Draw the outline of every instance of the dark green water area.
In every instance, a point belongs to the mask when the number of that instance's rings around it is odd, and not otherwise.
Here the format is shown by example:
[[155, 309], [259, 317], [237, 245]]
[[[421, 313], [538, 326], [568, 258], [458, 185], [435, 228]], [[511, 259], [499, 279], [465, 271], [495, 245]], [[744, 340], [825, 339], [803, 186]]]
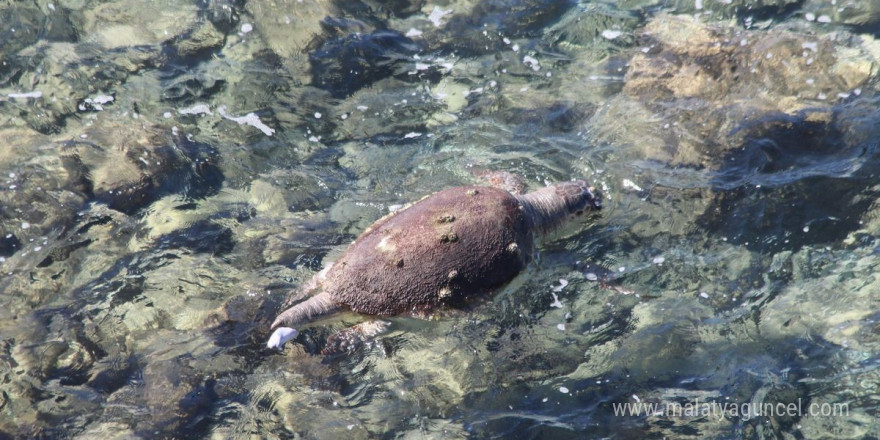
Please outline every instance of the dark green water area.
[[[0, 1], [0, 439], [672, 439], [695, 438], [848, 439], [880, 437], [880, 82], [880, 7], [877, 2], [842, 0], [634, 0], [616, 1], [482, 0], [109, 0]], [[283, 303], [374, 221], [409, 202], [448, 187], [481, 183], [481, 176], [496, 170], [519, 175], [531, 190], [571, 179], [586, 179], [603, 192], [605, 209], [588, 221], [573, 223], [539, 243], [535, 260], [520, 276], [465, 311], [444, 311], [428, 317], [395, 316], [388, 331], [339, 356], [320, 354], [330, 335], [359, 321], [351, 314], [308, 327], [281, 351], [266, 349], [269, 325]]]

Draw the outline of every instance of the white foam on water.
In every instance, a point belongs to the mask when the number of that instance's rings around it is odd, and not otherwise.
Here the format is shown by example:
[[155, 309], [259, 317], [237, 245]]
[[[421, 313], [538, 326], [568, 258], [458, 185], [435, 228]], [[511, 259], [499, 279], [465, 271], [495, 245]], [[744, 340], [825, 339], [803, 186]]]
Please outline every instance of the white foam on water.
[[435, 27], [439, 27], [443, 25], [443, 18], [447, 15], [451, 14], [454, 11], [450, 10], [441, 10], [439, 6], [434, 6], [434, 8], [428, 17], [428, 20], [432, 22]]
[[14, 93], [6, 94], [10, 98], [17, 99], [38, 98], [42, 97], [42, 91], [31, 91], [33, 92], [19, 93]]
[[275, 130], [269, 127], [262, 122], [257, 115], [253, 113], [249, 113], [243, 116], [237, 117], [229, 115], [226, 111], [226, 106], [220, 106], [217, 110], [220, 115], [226, 119], [230, 120], [239, 124], [251, 126], [258, 129], [268, 136], [272, 136], [274, 134]]

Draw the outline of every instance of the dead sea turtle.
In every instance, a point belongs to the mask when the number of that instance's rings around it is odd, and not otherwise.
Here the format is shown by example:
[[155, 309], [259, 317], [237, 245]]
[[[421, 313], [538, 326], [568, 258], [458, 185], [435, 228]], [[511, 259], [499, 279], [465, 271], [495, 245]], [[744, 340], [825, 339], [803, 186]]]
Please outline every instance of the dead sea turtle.
[[409, 313], [420, 314], [445, 306], [458, 304], [510, 281], [524, 268], [531, 258], [536, 237], [552, 230], [571, 218], [601, 208], [601, 203], [593, 188], [580, 180], [560, 183], [523, 195], [517, 195], [500, 188], [484, 186], [465, 186], [442, 190], [376, 221], [351, 244], [338, 260], [314, 276], [304, 288], [321, 292], [279, 314], [271, 326], [274, 331], [267, 344], [268, 348], [278, 348], [297, 335], [296, 327], [306, 323], [314, 317], [345, 309], [368, 315], [387, 316]]

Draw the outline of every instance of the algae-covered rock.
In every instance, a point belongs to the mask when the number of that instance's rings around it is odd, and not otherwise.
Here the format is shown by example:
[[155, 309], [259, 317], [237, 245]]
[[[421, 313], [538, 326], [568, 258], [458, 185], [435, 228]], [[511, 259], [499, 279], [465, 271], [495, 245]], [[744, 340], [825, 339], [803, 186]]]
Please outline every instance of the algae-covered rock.
[[[735, 242], [763, 249], [795, 248], [815, 240], [832, 240], [845, 237], [857, 224], [868, 203], [861, 195], [865, 183], [835, 177], [872, 173], [870, 152], [874, 129], [860, 122], [874, 101], [868, 91], [878, 64], [870, 39], [854, 38], [844, 33], [817, 35], [784, 30], [746, 30], [723, 24], [706, 24], [691, 17], [662, 15], [649, 22], [640, 35], [641, 50], [634, 55], [624, 78], [623, 92], [598, 109], [590, 120], [599, 141], [632, 145], [624, 151], [632, 157], [697, 171], [716, 195], [710, 204], [704, 198], [694, 209], [699, 225]], [[681, 171], [662, 179], [675, 188], [696, 176]]]
[[784, 31], [747, 31], [715, 25], [707, 25], [684, 16], [663, 16], [650, 21], [643, 30], [641, 43], [647, 50], [634, 56], [626, 75], [624, 92], [645, 101], [698, 98], [716, 107], [732, 105], [748, 106], [761, 111], [781, 111], [790, 113], [827, 100], [833, 101], [851, 94], [877, 71], [877, 61], [871, 53], [860, 46], [841, 37], [807, 35]]
[[[93, 8], [82, 11], [71, 11], [54, 6], [45, 12], [49, 19], [45, 32], [50, 34], [59, 27], [51, 23], [75, 22], [75, 35], [68, 38], [47, 38], [22, 47], [15, 53], [4, 58], [4, 68], [13, 74], [0, 78], [0, 86], [8, 89], [10, 95], [23, 97], [0, 101], [0, 108], [7, 108], [9, 115], [19, 114], [29, 126], [43, 133], [60, 133], [70, 115], [92, 110], [90, 103], [95, 96], [112, 96], [129, 76], [146, 68], [204, 55], [222, 45], [224, 37], [213, 24], [199, 22], [200, 9], [195, 5], [172, 3], [161, 6], [174, 6], [166, 11], [155, 3], [118, 1], [98, 4]], [[17, 33], [23, 38], [32, 27], [23, 25]]]
[[862, 31], [875, 27], [880, 19], [880, 6], [874, 2], [852, 1], [838, 1], [832, 2], [817, 0], [809, 0], [804, 2], [800, 10], [803, 19], [807, 21], [830, 26], [846, 25]]
[[340, 134], [349, 138], [369, 138], [380, 136], [391, 141], [402, 141], [427, 135], [426, 124], [436, 114], [446, 109], [445, 103], [417, 87], [392, 78], [377, 82], [374, 87], [361, 89], [345, 100], [337, 108], [337, 114], [331, 115], [338, 119]]
[[790, 12], [801, 3], [797, 0], [674, 0], [663, 5], [673, 9], [678, 13], [704, 17], [708, 20], [738, 18], [746, 27], [758, 22], [769, 21], [779, 16]]
[[196, 4], [181, 1], [169, 0], [157, 3], [120, 0], [100, 3], [85, 11], [81, 31], [86, 41], [97, 43], [108, 48], [157, 45], [178, 37], [190, 29], [197, 27], [199, 9]]
[[224, 178], [216, 165], [217, 153], [213, 147], [173, 135], [163, 128], [146, 124], [132, 124], [123, 119], [99, 118], [96, 123], [86, 129], [81, 139], [67, 141], [61, 151], [69, 167], [77, 170], [87, 178], [87, 184], [94, 197], [121, 212], [132, 213], [167, 193], [182, 193], [190, 197], [203, 197], [218, 190]]
[[80, 172], [67, 166], [63, 158], [56, 155], [46, 155], [41, 152], [59, 150], [59, 143], [28, 129], [8, 128], [0, 130], [0, 135], [6, 142], [4, 153], [0, 153], [0, 173], [5, 191], [0, 191], [0, 203], [4, 207], [0, 212], [0, 228], [5, 258], [17, 253], [26, 261], [10, 260], [7, 264], [7, 270], [11, 270], [10, 266], [25, 267], [39, 263], [40, 255], [49, 236], [57, 236], [57, 229], [73, 220], [77, 211], [89, 197], [89, 188]]
[[23, 3], [13, 3], [0, 8], [0, 23], [4, 23], [0, 31], [0, 38], [4, 43], [2, 49], [0, 49], [0, 55], [3, 59], [23, 48], [36, 42], [41, 29], [43, 14], [36, 5], [30, 5]]
[[313, 85], [326, 90], [335, 98], [345, 98], [358, 90], [384, 78], [400, 73], [405, 75], [406, 71], [398, 71], [404, 63], [408, 63], [413, 55], [420, 51], [420, 47], [413, 40], [398, 32], [390, 30], [378, 30], [368, 34], [351, 33], [327, 41], [309, 55]]
[[548, 37], [557, 47], [576, 53], [582, 58], [588, 54], [595, 54], [596, 58], [606, 56], [612, 50], [633, 45], [636, 41], [635, 27], [642, 23], [643, 18], [636, 12], [632, 10], [621, 9], [610, 3], [590, 3], [576, 6], [571, 9], [556, 23], [548, 30]]
[[322, 21], [326, 18], [336, 15], [338, 9], [332, 2], [325, 0], [275, 0], [271, 1], [248, 2], [244, 8], [253, 16], [255, 29], [266, 43], [269, 48], [282, 57], [289, 57], [299, 54], [305, 53], [312, 48], [318, 37], [322, 35], [323, 30]]

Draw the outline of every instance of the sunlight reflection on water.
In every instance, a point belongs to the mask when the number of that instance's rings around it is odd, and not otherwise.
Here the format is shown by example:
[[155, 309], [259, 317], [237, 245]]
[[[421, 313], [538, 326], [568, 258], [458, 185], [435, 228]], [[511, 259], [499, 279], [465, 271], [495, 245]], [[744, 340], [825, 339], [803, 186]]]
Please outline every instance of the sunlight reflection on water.
[[[824, 2], [768, 2], [760, 9], [744, 2], [553, 2], [530, 0], [386, 4], [289, 0], [276, 2], [111, 1], [0, 5], [0, 192], [0, 424], [0, 435], [16, 438], [243, 438], [361, 438], [782, 437], [832, 438], [880, 436], [874, 399], [877, 365], [877, 194], [876, 15], [864, 4], [835, 9]], [[429, 319], [394, 317], [391, 329], [344, 355], [319, 355], [331, 335], [362, 320], [348, 313], [306, 328], [281, 353], [264, 348], [270, 324], [287, 298], [303, 299], [298, 289], [375, 220], [411, 201], [448, 187], [482, 182], [479, 176], [500, 169], [522, 176], [530, 190], [578, 177], [602, 190], [606, 209], [590, 221], [573, 223], [541, 243], [536, 260], [521, 276], [466, 310], [441, 311]], [[786, 416], [703, 418], [614, 415], [613, 404], [635, 400], [649, 402], [846, 403], [847, 417]]]

